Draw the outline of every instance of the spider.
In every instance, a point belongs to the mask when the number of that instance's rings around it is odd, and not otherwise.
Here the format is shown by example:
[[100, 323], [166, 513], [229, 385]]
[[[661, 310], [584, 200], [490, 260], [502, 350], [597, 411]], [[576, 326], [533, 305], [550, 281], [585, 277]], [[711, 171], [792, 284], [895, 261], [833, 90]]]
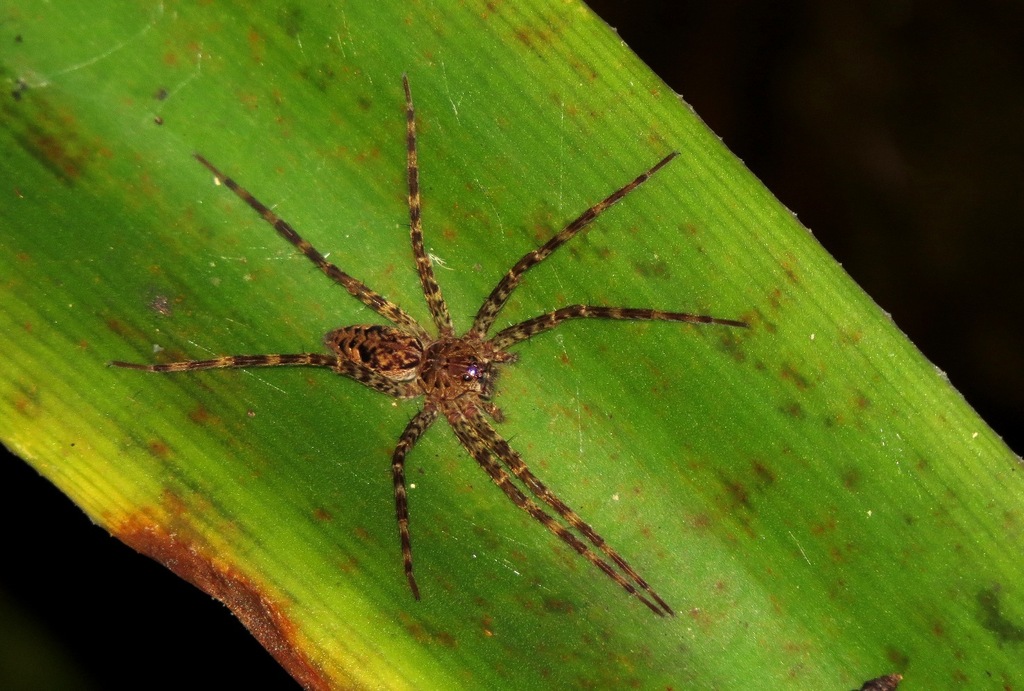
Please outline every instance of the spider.
[[425, 299], [438, 334], [434, 336], [404, 310], [330, 262], [284, 220], [198, 153], [193, 156], [230, 190], [255, 211], [321, 271], [392, 325], [361, 325], [336, 328], [325, 335], [324, 342], [330, 353], [238, 355], [160, 364], [143, 364], [115, 361], [112, 366], [152, 372], [178, 372], [220, 368], [291, 366], [323, 367], [397, 399], [423, 398], [423, 407], [407, 424], [392, 455], [392, 471], [397, 521], [405, 575], [414, 599], [421, 599], [414, 575], [405, 474], [405, 458], [417, 441], [440, 416], [446, 419], [461, 444], [510, 500], [660, 617], [675, 613], [624, 558], [559, 497], [547, 488], [488, 420], [503, 421], [502, 411], [491, 401], [498, 367], [518, 360], [509, 348], [572, 319], [649, 320], [747, 327], [747, 322], [651, 309], [579, 305], [566, 306], [503, 329], [491, 337], [487, 335], [500, 311], [527, 271], [546, 259], [609, 208], [641, 185], [679, 154], [671, 152], [643, 173], [582, 213], [537, 249], [527, 252], [502, 278], [478, 310], [470, 330], [458, 337], [423, 243], [415, 112], [408, 78], [403, 76], [405, 99], [408, 195], [411, 245]]

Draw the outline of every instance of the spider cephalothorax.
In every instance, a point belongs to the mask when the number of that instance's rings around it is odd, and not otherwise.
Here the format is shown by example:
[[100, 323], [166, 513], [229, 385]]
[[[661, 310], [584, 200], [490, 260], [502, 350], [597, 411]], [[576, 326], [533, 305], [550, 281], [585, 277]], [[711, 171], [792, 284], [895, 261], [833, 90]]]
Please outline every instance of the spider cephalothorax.
[[674, 614], [669, 606], [607, 542], [533, 474], [518, 453], [495, 430], [482, 413], [501, 423], [502, 413], [491, 401], [497, 366], [517, 359], [506, 349], [571, 319], [650, 320], [746, 327], [746, 322], [642, 308], [571, 305], [508, 327], [488, 339], [486, 334], [523, 275], [586, 227], [605, 210], [642, 184], [677, 155], [673, 152], [576, 218], [539, 248], [526, 254], [508, 271], [481, 306], [469, 331], [457, 337], [422, 237], [414, 109], [408, 80], [403, 77], [406, 103], [408, 195], [411, 243], [424, 295], [437, 332], [436, 338], [398, 306], [330, 263], [292, 227], [197, 153], [195, 158], [259, 214], [324, 273], [394, 326], [375, 325], [343, 327], [327, 333], [325, 343], [333, 355], [318, 353], [222, 356], [214, 359], [146, 365], [113, 361], [114, 366], [157, 372], [286, 365], [324, 367], [396, 398], [424, 398], [423, 408], [410, 420], [397, 444], [392, 459], [396, 511], [406, 579], [417, 600], [420, 592], [414, 577], [404, 467], [407, 452], [439, 416], [446, 419], [460, 442], [508, 498], [658, 615]]
[[509, 362], [515, 359], [513, 355], [494, 350], [490, 343], [471, 338], [442, 338], [430, 344], [425, 350], [419, 380], [428, 402], [442, 407], [452, 405], [459, 401], [466, 403], [486, 403], [493, 394], [493, 384], [496, 364]]

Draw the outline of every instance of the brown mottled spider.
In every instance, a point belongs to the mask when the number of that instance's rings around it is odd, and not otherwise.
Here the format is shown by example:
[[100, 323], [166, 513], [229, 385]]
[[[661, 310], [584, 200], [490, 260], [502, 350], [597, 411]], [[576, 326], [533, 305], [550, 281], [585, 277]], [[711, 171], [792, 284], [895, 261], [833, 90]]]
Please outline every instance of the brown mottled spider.
[[[488, 339], [486, 335], [502, 308], [527, 271], [537, 265], [678, 155], [673, 151], [655, 165], [584, 212], [539, 248], [524, 255], [502, 278], [479, 309], [469, 331], [458, 337], [423, 243], [417, 157], [415, 114], [408, 79], [403, 76], [406, 104], [408, 197], [411, 243], [424, 295], [438, 333], [436, 338], [398, 306], [332, 264], [285, 221], [197, 153], [195, 158], [329, 277], [394, 326], [372, 325], [343, 327], [330, 331], [323, 340], [332, 354], [309, 353], [223, 356], [219, 358], [149, 365], [112, 361], [113, 366], [153, 372], [177, 372], [207, 369], [282, 366], [324, 367], [398, 399], [424, 397], [423, 408], [409, 421], [394, 450], [392, 465], [397, 520], [406, 577], [415, 599], [420, 597], [413, 569], [404, 468], [406, 455], [439, 415], [446, 418], [460, 442], [508, 498], [658, 615], [674, 615], [672, 609], [612, 547], [531, 472], [518, 452], [512, 449], [484, 417], [484, 413], [499, 423], [504, 416], [492, 402], [495, 367], [518, 359], [508, 348], [571, 319], [654, 320], [746, 327], [745, 322], [705, 316], [638, 308], [571, 305], [506, 328]], [[514, 477], [561, 521], [529, 497], [514, 481]]]

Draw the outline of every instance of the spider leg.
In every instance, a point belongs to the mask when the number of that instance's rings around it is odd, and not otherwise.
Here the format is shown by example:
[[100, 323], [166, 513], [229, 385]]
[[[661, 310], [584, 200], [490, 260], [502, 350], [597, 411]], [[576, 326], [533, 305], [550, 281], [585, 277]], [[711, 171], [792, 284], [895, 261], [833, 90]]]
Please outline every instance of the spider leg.
[[580, 318], [594, 318], [614, 320], [683, 322], [698, 324], [715, 324], [745, 328], [750, 326], [746, 322], [701, 315], [661, 311], [652, 309], [575, 305], [571, 305], [525, 321], [502, 330], [492, 338], [491, 342], [496, 349], [503, 350], [514, 344], [556, 327], [566, 320]]
[[469, 417], [469, 422], [486, 445], [512, 473], [517, 478], [529, 489], [532, 494], [550, 507], [574, 529], [585, 537], [611, 560], [657, 603], [664, 613], [674, 615], [673, 611], [624, 558], [620, 555], [588, 524], [573, 510], [543, 484], [529, 469], [518, 453], [507, 442], [482, 416], [477, 415]]
[[231, 191], [258, 213], [286, 240], [301, 252], [327, 276], [342, 286], [354, 297], [386, 319], [405, 328], [420, 337], [427, 337], [426, 332], [414, 319], [398, 306], [326, 260], [320, 252], [304, 239], [286, 222], [232, 179], [224, 174], [198, 153], [193, 153], [194, 157]]
[[645, 182], [659, 170], [677, 156], [679, 152], [672, 152], [639, 176], [587, 210], [539, 248], [524, 255], [507, 273], [500, 281], [479, 309], [469, 333], [482, 338], [490, 328], [501, 309], [522, 278], [526, 271], [538, 264], [587, 226], [606, 210]]
[[119, 361], [110, 362], [110, 366], [152, 372], [184, 372], [210, 369], [285, 366], [305, 366], [329, 368], [338, 374], [352, 379], [373, 389], [397, 398], [412, 398], [422, 393], [413, 389], [412, 382], [396, 382], [358, 363], [331, 355], [315, 353], [293, 354], [235, 355], [206, 360], [195, 360], [156, 364], [142, 364]]
[[419, 187], [419, 175], [416, 136], [415, 112], [408, 77], [403, 74], [403, 84], [406, 102], [408, 202], [410, 219], [410, 233], [412, 248], [426, 302], [439, 332], [442, 337], [454, 335], [454, 327], [439, 285], [436, 280], [431, 259], [424, 248], [421, 218], [421, 203]]
[[673, 613], [659, 598], [657, 605], [649, 599], [575, 535], [523, 493], [514, 483], [511, 478], [493, 458], [493, 452], [475, 427], [461, 410], [452, 410], [446, 414], [456, 435], [464, 446], [497, 485], [516, 506], [525, 511], [578, 553], [603, 572], [627, 592], [637, 598], [646, 606], [659, 616]]
[[405, 574], [410, 588], [415, 599], [420, 600], [420, 593], [413, 574], [413, 564], [409, 526], [407, 495], [404, 471], [405, 457], [408, 452], [436, 419], [438, 410], [429, 404], [412, 418], [403, 432], [393, 454], [392, 465], [396, 510]]

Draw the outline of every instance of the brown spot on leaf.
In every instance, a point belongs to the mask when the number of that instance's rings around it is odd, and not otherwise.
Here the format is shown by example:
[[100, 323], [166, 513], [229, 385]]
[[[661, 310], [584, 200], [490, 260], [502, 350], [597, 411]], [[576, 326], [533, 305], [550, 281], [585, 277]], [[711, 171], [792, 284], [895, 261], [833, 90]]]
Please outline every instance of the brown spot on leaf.
[[709, 514], [705, 513], [697, 513], [690, 517], [688, 522], [693, 529], [700, 530], [705, 530], [710, 528], [712, 524], [712, 520]]
[[[172, 51], [167, 51], [162, 55], [162, 60], [165, 65], [172, 66], [176, 66], [179, 62], [179, 58], [178, 54]], [[166, 95], [163, 97], [166, 98]]]
[[207, 426], [220, 426], [221, 422], [220, 418], [212, 414], [201, 404], [188, 413], [190, 420], [197, 424]]
[[116, 525], [111, 525], [112, 533], [127, 545], [164, 565], [180, 577], [225, 604], [282, 666], [306, 689], [328, 689], [332, 687], [331, 681], [317, 665], [302, 652], [297, 626], [288, 617], [281, 602], [266, 592], [257, 584], [231, 564], [216, 556], [208, 546], [197, 539], [186, 537], [190, 532], [187, 527], [169, 530], [144, 513], [139, 513]]
[[811, 385], [808, 379], [801, 374], [793, 365], [786, 363], [782, 365], [780, 372], [781, 376], [784, 380], [792, 382], [798, 389], [803, 390], [809, 389]]
[[14, 407], [19, 413], [26, 416], [29, 415], [34, 407], [33, 403], [29, 398], [22, 396], [17, 396], [14, 401]]
[[170, 453], [170, 449], [164, 441], [157, 439], [152, 439], [147, 444], [147, 448], [151, 454], [159, 458], [164, 458], [168, 457]]
[[575, 610], [575, 606], [570, 602], [559, 598], [547, 597], [542, 600], [542, 607], [545, 612], [559, 614], [572, 614]]
[[732, 332], [725, 332], [720, 335], [719, 342], [720, 348], [734, 361], [738, 363], [742, 363], [746, 361], [747, 355], [741, 346], [742, 345], [738, 338]]
[[50, 167], [61, 175], [65, 180], [69, 182], [80, 177], [85, 163], [83, 155], [71, 149], [55, 137], [47, 135], [42, 135], [34, 141], [35, 149], [43, 160], [49, 163]]
[[822, 535], [835, 532], [838, 526], [836, 518], [833, 516], [828, 516], [825, 520], [811, 525], [811, 532], [816, 535]]
[[107, 320], [106, 324], [109, 330], [115, 334], [120, 336], [124, 336], [127, 332], [127, 330], [123, 324], [119, 320], [111, 318]]
[[760, 485], [765, 486], [774, 484], [776, 478], [773, 471], [756, 458], [752, 463], [752, 468], [757, 479]]
[[1009, 620], [1003, 612], [1000, 601], [1000, 587], [995, 587], [981, 590], [977, 596], [978, 605], [982, 611], [981, 622], [982, 626], [996, 636], [1002, 646], [1009, 643], [1018, 644], [1024, 641], [1024, 628]]
[[451, 633], [434, 629], [434, 627], [428, 627], [423, 620], [414, 620], [408, 614], [402, 613], [401, 618], [402, 624], [408, 633], [416, 640], [420, 643], [426, 645], [435, 644], [439, 644], [449, 648], [457, 648], [457, 641]]
[[886, 650], [886, 658], [897, 668], [906, 668], [910, 660], [909, 655], [905, 652], [891, 647]]
[[259, 106], [259, 98], [256, 94], [248, 93], [243, 93], [239, 95], [240, 103], [246, 108], [253, 111], [257, 110]]
[[840, 332], [839, 337], [840, 342], [845, 345], [858, 345], [864, 336], [863, 332], [859, 330], [854, 331], [844, 331]]
[[637, 261], [633, 263], [634, 268], [639, 275], [645, 278], [655, 278], [665, 280], [671, 280], [672, 276], [667, 262], [660, 258], [649, 261]]
[[800, 404], [794, 401], [787, 404], [781, 407], [780, 410], [786, 415], [794, 418], [801, 419], [805, 417], [805, 413]]
[[341, 573], [350, 574], [358, 573], [361, 569], [359, 560], [354, 557], [348, 556], [337, 562], [337, 568]]
[[857, 391], [854, 396], [853, 402], [856, 408], [860, 410], [865, 410], [871, 407], [871, 401], [863, 392]]
[[530, 49], [533, 50], [532, 40], [529, 33], [524, 29], [518, 29], [514, 34], [515, 38], [525, 46]]
[[734, 505], [739, 505], [749, 509], [750, 505], [749, 492], [742, 483], [723, 476], [720, 479], [723, 486], [729, 495]]
[[247, 34], [247, 41], [249, 46], [251, 59], [257, 63], [262, 63], [265, 50], [265, 41], [262, 35], [253, 28], [250, 28]]
[[843, 486], [848, 490], [854, 492], [858, 490], [862, 481], [862, 476], [860, 470], [856, 468], [849, 468], [843, 472], [842, 477]]
[[333, 515], [328, 509], [322, 508], [317, 508], [314, 512], [314, 518], [319, 521], [326, 522], [333, 521]]
[[791, 254], [787, 254], [786, 260], [782, 262], [781, 267], [789, 282], [795, 285], [800, 283], [796, 270], [796, 266], [799, 261]]

